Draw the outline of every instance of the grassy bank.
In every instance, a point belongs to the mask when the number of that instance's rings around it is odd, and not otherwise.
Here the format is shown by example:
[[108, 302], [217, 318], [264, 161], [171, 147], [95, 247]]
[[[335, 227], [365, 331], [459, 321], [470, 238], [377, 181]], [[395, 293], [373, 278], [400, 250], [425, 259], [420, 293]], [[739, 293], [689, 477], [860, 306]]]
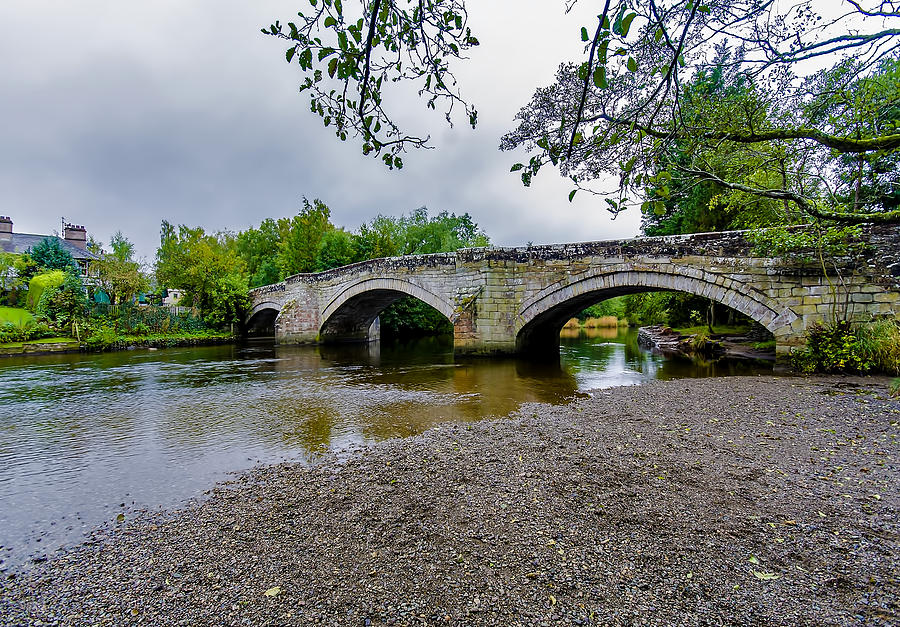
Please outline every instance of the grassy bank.
[[194, 346], [224, 344], [229, 343], [235, 340], [235, 336], [228, 332], [203, 331], [194, 333], [174, 334], [118, 335], [105, 334], [91, 337], [81, 345], [83, 350], [93, 352], [134, 348], [166, 348], [182, 346]]

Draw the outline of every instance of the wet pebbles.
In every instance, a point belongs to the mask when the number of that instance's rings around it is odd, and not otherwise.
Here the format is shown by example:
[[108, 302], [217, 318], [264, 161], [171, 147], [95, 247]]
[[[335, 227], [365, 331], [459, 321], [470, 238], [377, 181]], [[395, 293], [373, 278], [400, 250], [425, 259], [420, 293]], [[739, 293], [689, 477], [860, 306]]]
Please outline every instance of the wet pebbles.
[[466, 425], [444, 425], [418, 436], [371, 445], [347, 459], [327, 457], [313, 467], [285, 464], [262, 468], [216, 488], [208, 499], [179, 511], [129, 519], [97, 534], [96, 540], [4, 580], [0, 589], [0, 623], [42, 625], [797, 625], [898, 624], [898, 446], [900, 402], [887, 398], [886, 380], [748, 377], [672, 381], [601, 391], [565, 406], [525, 405], [512, 417]]

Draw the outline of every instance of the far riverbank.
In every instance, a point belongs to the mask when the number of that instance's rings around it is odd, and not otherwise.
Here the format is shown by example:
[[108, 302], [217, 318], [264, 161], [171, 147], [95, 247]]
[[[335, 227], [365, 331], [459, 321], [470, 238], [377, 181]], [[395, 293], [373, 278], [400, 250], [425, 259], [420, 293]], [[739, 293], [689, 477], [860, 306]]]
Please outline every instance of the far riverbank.
[[900, 402], [887, 396], [887, 378], [784, 378], [761, 376], [664, 381], [600, 391], [565, 405], [525, 404], [507, 419], [437, 426], [419, 435], [367, 445], [345, 460], [330, 452], [314, 465], [287, 463], [261, 467], [215, 489], [208, 499], [179, 511], [143, 515], [97, 534], [93, 541], [1, 583], [0, 623], [395, 625], [717, 624], [888, 625], [898, 618], [898, 515], [900, 507], [896, 441]]

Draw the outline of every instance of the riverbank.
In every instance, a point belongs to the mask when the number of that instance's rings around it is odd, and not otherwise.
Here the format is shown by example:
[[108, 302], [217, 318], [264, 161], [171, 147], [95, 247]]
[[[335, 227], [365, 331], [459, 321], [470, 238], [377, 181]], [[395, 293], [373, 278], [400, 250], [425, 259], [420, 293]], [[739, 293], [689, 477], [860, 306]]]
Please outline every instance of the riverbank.
[[414, 437], [386, 441], [343, 456], [327, 455], [312, 468], [290, 463], [265, 467], [213, 490], [208, 499], [177, 512], [140, 516], [97, 535], [92, 542], [1, 583], [0, 622], [7, 624], [265, 624], [428, 625], [787, 624], [892, 624], [898, 617], [898, 525], [897, 436], [900, 402], [886, 398], [887, 379], [745, 377], [669, 381], [601, 391], [567, 405], [527, 404], [511, 418], [466, 425], [443, 425]]
[[117, 336], [114, 340], [98, 345], [81, 342], [74, 338], [55, 338], [0, 344], [0, 357], [43, 355], [59, 353], [109, 351], [149, 348], [155, 349], [188, 346], [211, 346], [232, 343], [239, 339], [230, 333], [208, 333], [200, 335], [167, 335], [161, 334], [149, 336]]

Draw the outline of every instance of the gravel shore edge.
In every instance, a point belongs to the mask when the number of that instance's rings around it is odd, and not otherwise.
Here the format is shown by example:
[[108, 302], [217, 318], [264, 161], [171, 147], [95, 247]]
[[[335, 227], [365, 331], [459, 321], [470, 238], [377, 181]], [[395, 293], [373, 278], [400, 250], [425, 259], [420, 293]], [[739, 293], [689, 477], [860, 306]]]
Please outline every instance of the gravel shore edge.
[[900, 623], [897, 437], [900, 433], [900, 401], [887, 397], [887, 378], [785, 378], [768, 376], [674, 380], [599, 391], [565, 405], [526, 404], [510, 417], [465, 425], [445, 424], [419, 435], [370, 445], [347, 459], [329, 455], [312, 467], [288, 463], [262, 467], [216, 487], [207, 499], [180, 510], [131, 519], [98, 534], [96, 541], [70, 550], [0, 583], [0, 624], [9, 625], [784, 625], [888, 625]]

